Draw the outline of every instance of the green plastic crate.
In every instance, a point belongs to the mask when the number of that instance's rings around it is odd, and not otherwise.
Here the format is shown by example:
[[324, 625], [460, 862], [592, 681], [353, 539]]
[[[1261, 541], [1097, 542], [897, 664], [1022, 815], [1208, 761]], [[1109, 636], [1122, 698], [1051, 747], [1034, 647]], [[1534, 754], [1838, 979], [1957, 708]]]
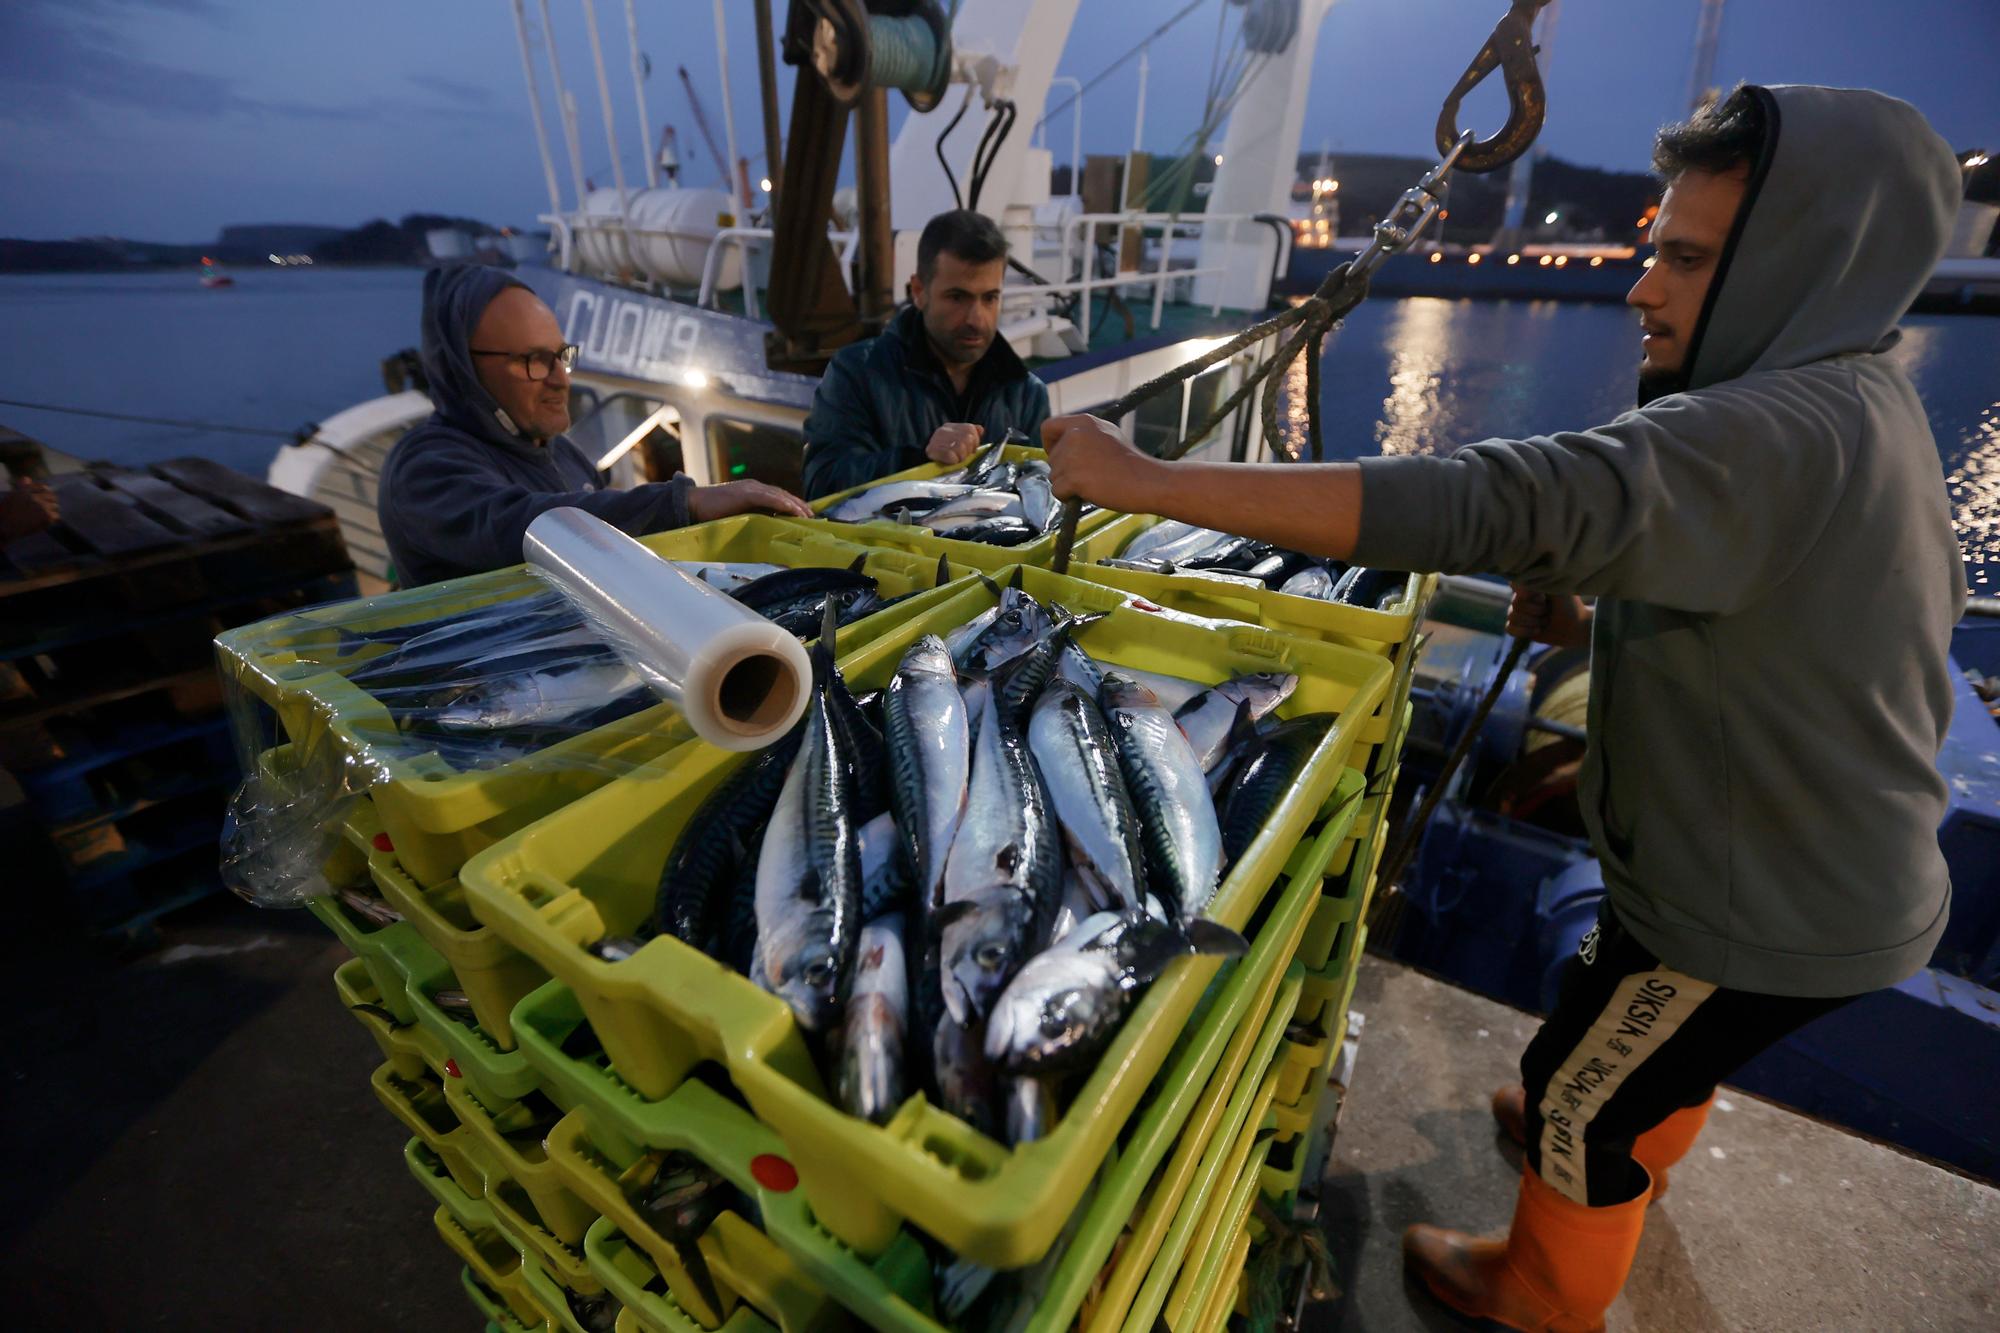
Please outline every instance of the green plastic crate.
[[[996, 573], [1020, 564], [1046, 570], [1052, 566], [1058, 539], [1058, 532], [1015, 547], [1002, 547], [936, 536], [920, 525], [877, 521], [849, 524], [821, 518], [801, 521], [818, 530], [874, 546], [920, 554], [934, 562], [941, 557], [973, 569]], [[822, 513], [854, 494], [893, 481], [935, 478], [952, 469], [927, 463], [811, 502], [815, 513]], [[1099, 509], [1079, 519], [1079, 535], [1099, 529], [1119, 516]], [[1046, 459], [1043, 450], [1026, 446], [1007, 446], [1001, 457], [1010, 462]]]
[[[845, 1115], [826, 1100], [810, 1054], [785, 1002], [672, 938], [658, 937], [627, 962], [605, 963], [581, 947], [608, 933], [630, 933], [651, 914], [660, 867], [699, 802], [745, 758], [696, 743], [490, 849], [465, 867], [462, 878], [475, 913], [575, 989], [621, 1080], [648, 1098], [664, 1097], [703, 1059], [723, 1063], [754, 1109], [791, 1146], [822, 1225], [862, 1252], [880, 1252], [908, 1219], [971, 1259], [1005, 1269], [1034, 1261], [1055, 1237], [1176, 1038], [1218, 964], [1213, 958], [1189, 958], [1152, 986], [1062, 1121], [1044, 1140], [1010, 1151], [916, 1096], [884, 1127]], [[1212, 681], [1255, 670], [1288, 670], [1302, 679], [1283, 711], [1341, 713], [1289, 796], [1219, 889], [1209, 914], [1233, 928], [1246, 922], [1295, 852], [1298, 838], [1339, 784], [1356, 732], [1386, 689], [1389, 665], [1380, 657], [1246, 627], [1216, 631], [1168, 621], [1124, 606], [1110, 589], [1023, 569], [1024, 588], [1047, 601], [1114, 608], [1088, 631], [1088, 649], [1100, 659]], [[994, 592], [977, 584], [842, 660], [857, 691], [886, 684], [909, 641], [961, 625], [994, 603]]]
[[[550, 1159], [573, 1189], [611, 1222], [627, 1242], [637, 1246], [680, 1298], [683, 1308], [699, 1305], [698, 1293], [692, 1296], [680, 1250], [650, 1226], [626, 1193], [639, 1160], [637, 1150], [626, 1149], [614, 1157], [591, 1138], [582, 1111], [571, 1111], [549, 1134], [547, 1144]], [[731, 1215], [729, 1224], [703, 1240], [702, 1251], [719, 1288], [742, 1295], [785, 1331], [822, 1327], [835, 1319], [834, 1307], [824, 1290], [766, 1235]]]
[[[434, 754], [373, 760], [388, 776], [369, 790], [404, 869], [425, 889], [446, 883], [471, 854], [688, 739], [691, 733], [677, 710], [664, 702], [510, 764], [461, 773]], [[343, 632], [382, 629], [522, 597], [546, 587], [521, 565], [418, 588], [309, 609], [227, 632], [217, 639], [218, 662], [227, 684], [272, 708], [290, 741], [315, 757], [374, 755], [370, 740], [396, 736], [395, 724], [381, 704], [341, 673], [384, 651], [375, 645], [355, 645]], [[762, 562], [794, 566], [846, 566], [859, 557], [887, 596], [935, 589], [939, 559], [857, 543], [797, 521], [760, 516], [740, 516], [647, 537], [642, 543], [667, 559]], [[865, 618], [842, 631], [853, 645], [893, 628], [933, 603], [926, 595]]]
[[493, 1228], [493, 1217], [483, 1195], [467, 1192], [453, 1177], [443, 1161], [421, 1137], [412, 1137], [404, 1148], [405, 1163], [412, 1175], [439, 1204], [450, 1211], [468, 1230], [477, 1231]]

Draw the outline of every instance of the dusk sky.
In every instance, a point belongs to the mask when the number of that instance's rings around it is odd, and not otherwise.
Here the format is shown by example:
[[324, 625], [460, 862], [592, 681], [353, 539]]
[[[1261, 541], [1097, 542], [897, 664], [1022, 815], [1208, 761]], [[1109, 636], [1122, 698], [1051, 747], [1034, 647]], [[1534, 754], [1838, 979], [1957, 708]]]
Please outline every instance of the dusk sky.
[[[509, 2], [502, 0], [343, 0], [0, 0], [0, 235], [52, 238], [107, 233], [163, 241], [206, 242], [227, 222], [355, 223], [428, 210], [526, 226], [546, 207]], [[1723, 27], [1715, 81], [1816, 82], [1873, 87], [1913, 101], [1956, 148], [2000, 147], [2000, 0], [1730, 0]], [[1428, 154], [1438, 103], [1505, 6], [1502, 0], [1339, 0], [1323, 24], [1301, 148]], [[1564, 0], [1553, 46], [1544, 151], [1588, 165], [1643, 170], [1652, 129], [1684, 111], [1697, 0]], [[722, 108], [710, 0], [639, 0], [639, 42], [655, 67], [646, 88], [651, 126], [675, 124], [692, 184], [715, 183], [675, 68], [687, 64], [721, 138]], [[1173, 151], [1197, 122], [1222, 0], [1210, 0], [1152, 48], [1145, 142], [1154, 151]], [[1180, 7], [1179, 0], [1082, 0], [1059, 70], [1088, 80]], [[565, 81], [577, 99], [588, 174], [609, 185], [609, 163], [580, 3], [551, 0]], [[642, 177], [622, 2], [599, 0], [597, 7], [628, 181]], [[1129, 65], [1091, 91], [1085, 103], [1086, 150], [1121, 153], [1132, 143], [1137, 68]], [[728, 0], [731, 78], [739, 146], [760, 157], [751, 4]], [[1486, 133], [1497, 127], [1497, 94], [1469, 106], [1466, 123]], [[1049, 126], [1058, 162], [1067, 158], [1070, 131], [1065, 117]], [[546, 66], [539, 71], [554, 133]]]

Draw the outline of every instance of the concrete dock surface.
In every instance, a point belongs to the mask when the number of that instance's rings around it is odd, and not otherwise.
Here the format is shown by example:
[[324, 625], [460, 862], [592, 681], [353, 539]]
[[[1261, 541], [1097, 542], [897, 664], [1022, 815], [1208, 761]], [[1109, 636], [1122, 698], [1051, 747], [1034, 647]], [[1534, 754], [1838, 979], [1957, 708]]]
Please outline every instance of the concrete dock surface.
[[[406, 1134], [373, 1097], [367, 1078], [380, 1056], [362, 1028], [338, 1006], [331, 975], [346, 953], [305, 913], [258, 912], [228, 899], [176, 917], [153, 952], [120, 960], [93, 948], [10, 950], [14, 1026], [0, 1052], [7, 1082], [0, 1115], [9, 1157], [0, 1216], [0, 1282], [12, 1328], [474, 1331], [480, 1326], [430, 1220], [434, 1206], [401, 1160]], [[1609, 1319], [1613, 1330], [2000, 1329], [2000, 1191], [1773, 1106], [1726, 1091], [1704, 1136], [1652, 1213], [1631, 1281]], [[1454, 1329], [1464, 1325], [1404, 1279], [1397, 1245], [1403, 1226], [1422, 1219], [1497, 1230], [1510, 1216], [1519, 1154], [1502, 1150], [1485, 1105], [1532, 1032], [1534, 1019], [1381, 959], [1366, 960], [1354, 1005], [1367, 1016], [1321, 1208], [1342, 1295], [1308, 1312], [1308, 1329]]]

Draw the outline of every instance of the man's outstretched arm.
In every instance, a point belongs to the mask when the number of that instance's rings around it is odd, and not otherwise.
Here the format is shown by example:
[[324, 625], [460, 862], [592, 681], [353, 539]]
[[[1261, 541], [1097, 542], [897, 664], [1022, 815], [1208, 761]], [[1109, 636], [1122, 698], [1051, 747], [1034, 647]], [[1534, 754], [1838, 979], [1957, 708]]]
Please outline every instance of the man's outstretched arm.
[[1078, 497], [1124, 512], [1147, 513], [1265, 541], [1307, 554], [1349, 560], [1360, 532], [1361, 470], [1353, 463], [1309, 464], [1167, 463], [1139, 452], [1112, 424], [1084, 414], [1051, 418], [1042, 426], [1043, 445], [1049, 451], [1053, 486], [1058, 498]]

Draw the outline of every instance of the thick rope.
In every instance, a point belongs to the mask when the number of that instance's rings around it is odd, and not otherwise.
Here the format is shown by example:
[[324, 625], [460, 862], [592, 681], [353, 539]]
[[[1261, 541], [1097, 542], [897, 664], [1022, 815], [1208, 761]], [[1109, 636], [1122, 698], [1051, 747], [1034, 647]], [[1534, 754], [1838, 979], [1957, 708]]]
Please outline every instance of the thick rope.
[[[1139, 386], [1102, 407], [1098, 414], [1108, 420], [1119, 420], [1150, 399], [1255, 344], [1289, 330], [1293, 332], [1200, 427], [1192, 430], [1161, 458], [1178, 459], [1208, 435], [1262, 383], [1267, 387], [1263, 407], [1267, 438], [1276, 437], [1276, 400], [1285, 368], [1309, 346], [1317, 350], [1326, 332], [1367, 297], [1367, 279], [1350, 277], [1351, 264], [1342, 264], [1330, 273], [1313, 294], [1298, 305], [1251, 326], [1219, 346]], [[1052, 568], [1058, 574], [1067, 573], [1082, 503], [1073, 499], [1065, 501]], [[1306, 409], [1311, 430], [1317, 431], [1318, 402], [1310, 398]]]

